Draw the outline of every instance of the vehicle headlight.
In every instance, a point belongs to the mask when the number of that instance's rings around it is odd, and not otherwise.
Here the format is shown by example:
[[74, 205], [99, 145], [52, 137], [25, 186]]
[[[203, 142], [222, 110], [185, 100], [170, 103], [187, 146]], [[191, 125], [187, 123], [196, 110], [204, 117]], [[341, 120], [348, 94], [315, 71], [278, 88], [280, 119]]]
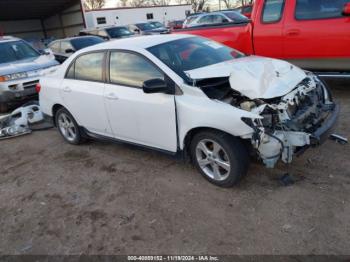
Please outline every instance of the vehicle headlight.
[[28, 76], [27, 72], [20, 72], [22, 73], [17, 73], [11, 74], [0, 76], [0, 82], [12, 81], [13, 80], [24, 78], [28, 77]]

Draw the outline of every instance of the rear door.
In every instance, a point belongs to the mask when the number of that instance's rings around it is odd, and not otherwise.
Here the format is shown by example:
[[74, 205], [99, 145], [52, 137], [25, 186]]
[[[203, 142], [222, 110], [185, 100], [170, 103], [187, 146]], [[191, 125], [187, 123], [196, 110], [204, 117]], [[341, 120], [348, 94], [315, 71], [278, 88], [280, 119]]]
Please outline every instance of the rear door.
[[264, 56], [278, 58], [283, 58], [283, 46], [282, 31], [285, 18], [284, 19], [285, 5], [285, 0], [266, 0], [257, 2], [257, 13], [256, 11], [257, 16], [255, 19], [253, 35], [253, 41], [255, 53], [259, 55]]
[[104, 78], [105, 52], [98, 51], [100, 52], [93, 52], [80, 55], [76, 59], [70, 66], [62, 84], [61, 95], [68, 110], [73, 116], [77, 120], [78, 124], [84, 127], [90, 131], [97, 134], [111, 136], [111, 132], [109, 126], [104, 104], [104, 87], [105, 89]]
[[350, 71], [350, 18], [341, 15], [344, 5], [350, 0], [288, 0], [288, 12], [283, 32], [284, 38], [284, 57], [302, 67], [315, 70], [342, 70], [346, 69]]
[[142, 89], [142, 83], [147, 80], [158, 78], [165, 79], [164, 73], [145, 57], [137, 53], [125, 51], [112, 51], [110, 55], [110, 65], [109, 84], [106, 84], [105, 95], [105, 101], [110, 123], [114, 136], [119, 139], [169, 151], [176, 152], [177, 148], [176, 117], [174, 95], [158, 93], [150, 94], [144, 93]]

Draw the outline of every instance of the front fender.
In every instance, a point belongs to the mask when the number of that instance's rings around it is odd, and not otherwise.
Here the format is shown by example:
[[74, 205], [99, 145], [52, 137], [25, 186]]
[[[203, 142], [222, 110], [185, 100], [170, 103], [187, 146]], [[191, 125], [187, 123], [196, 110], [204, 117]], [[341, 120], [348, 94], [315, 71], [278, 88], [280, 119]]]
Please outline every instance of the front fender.
[[237, 137], [243, 137], [248, 138], [255, 131], [241, 120], [242, 117], [255, 119], [257, 118], [261, 119], [261, 116], [237, 108], [229, 104], [219, 101], [210, 99], [206, 97], [186, 95], [176, 97], [176, 101], [178, 121], [178, 130], [180, 145], [180, 149], [184, 149], [184, 140], [188, 132], [195, 128], [210, 128], [220, 130]]

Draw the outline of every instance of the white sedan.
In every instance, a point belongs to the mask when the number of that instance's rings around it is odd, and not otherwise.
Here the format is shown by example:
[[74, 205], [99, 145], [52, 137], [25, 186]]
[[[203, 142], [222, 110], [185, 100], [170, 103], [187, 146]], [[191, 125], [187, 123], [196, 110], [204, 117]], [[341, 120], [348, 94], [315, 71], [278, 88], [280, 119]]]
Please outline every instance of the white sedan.
[[40, 103], [43, 113], [52, 119], [65, 140], [72, 144], [79, 144], [88, 138], [107, 139], [111, 141], [122, 141], [174, 154], [181, 153], [190, 158], [203, 176], [214, 184], [225, 187], [234, 186], [247, 171], [250, 155], [255, 154], [269, 167], [273, 167], [279, 159], [286, 163], [291, 163], [294, 154], [309, 146], [318, 144], [323, 136], [335, 123], [339, 108], [333, 103], [329, 92], [324, 84], [313, 74], [302, 70], [284, 61], [254, 56], [247, 56], [233, 49], [207, 39], [188, 35], [159, 35], [125, 39], [99, 44], [79, 51], [70, 57], [55, 73], [48, 75], [41, 80]]

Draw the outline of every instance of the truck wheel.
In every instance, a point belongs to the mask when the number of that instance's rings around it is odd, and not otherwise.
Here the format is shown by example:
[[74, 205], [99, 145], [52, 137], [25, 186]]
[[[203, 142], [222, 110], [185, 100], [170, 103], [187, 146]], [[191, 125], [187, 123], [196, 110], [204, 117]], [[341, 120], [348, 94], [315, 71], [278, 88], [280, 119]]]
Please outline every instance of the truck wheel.
[[56, 113], [55, 118], [56, 124], [60, 133], [63, 137], [68, 143], [76, 145], [80, 144], [84, 142], [84, 138], [83, 138], [81, 133], [80, 128], [75, 120], [71, 114], [64, 108], [60, 108]]
[[209, 182], [222, 187], [231, 187], [238, 183], [240, 180], [247, 172], [249, 164], [249, 156], [247, 148], [240, 140], [225, 133], [217, 131], [204, 131], [206, 132], [201, 132], [195, 135], [191, 142], [190, 149], [192, 159], [196, 167], [199, 171]]
[[0, 103], [0, 113], [6, 113], [8, 110], [8, 105], [5, 103]]

